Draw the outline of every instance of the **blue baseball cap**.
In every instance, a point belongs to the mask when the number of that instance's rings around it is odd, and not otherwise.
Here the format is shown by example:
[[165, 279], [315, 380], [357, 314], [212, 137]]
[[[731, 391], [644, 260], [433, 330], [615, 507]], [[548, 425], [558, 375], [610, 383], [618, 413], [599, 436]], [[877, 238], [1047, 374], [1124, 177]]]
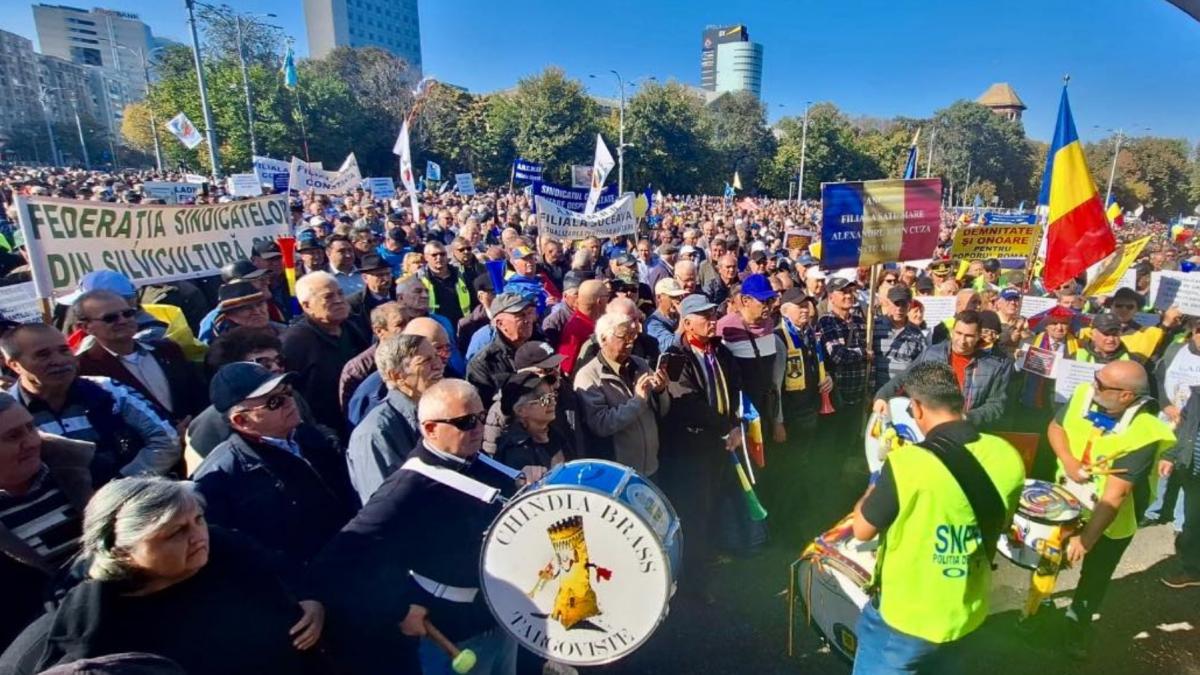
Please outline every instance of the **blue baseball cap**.
[[128, 298], [136, 295], [136, 288], [126, 276], [116, 271], [104, 269], [92, 271], [80, 278], [75, 291], [57, 299], [58, 304], [65, 305], [72, 305], [82, 294], [95, 290], [106, 290]]
[[701, 314], [717, 307], [717, 305], [711, 302], [706, 295], [699, 294], [693, 294], [684, 298], [680, 304], [679, 309], [680, 316], [685, 317], [694, 314]]
[[1018, 300], [1023, 296], [1020, 290], [1016, 288], [1006, 288], [999, 292], [999, 298], [1010, 301]]
[[754, 274], [747, 277], [743, 282], [741, 288], [741, 294], [751, 297], [761, 302], [765, 302], [778, 297], [777, 292], [771, 287], [770, 283], [764, 275], [760, 274]]

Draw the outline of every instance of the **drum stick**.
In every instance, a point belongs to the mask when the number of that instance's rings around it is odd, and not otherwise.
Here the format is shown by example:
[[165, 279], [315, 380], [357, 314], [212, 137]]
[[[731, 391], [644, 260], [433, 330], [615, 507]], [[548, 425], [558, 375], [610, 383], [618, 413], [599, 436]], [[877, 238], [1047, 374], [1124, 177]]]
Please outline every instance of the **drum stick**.
[[476, 664], [476, 654], [471, 650], [461, 650], [434, 626], [429, 620], [425, 618], [424, 625], [428, 637], [450, 657], [453, 671], [461, 675], [469, 672]]

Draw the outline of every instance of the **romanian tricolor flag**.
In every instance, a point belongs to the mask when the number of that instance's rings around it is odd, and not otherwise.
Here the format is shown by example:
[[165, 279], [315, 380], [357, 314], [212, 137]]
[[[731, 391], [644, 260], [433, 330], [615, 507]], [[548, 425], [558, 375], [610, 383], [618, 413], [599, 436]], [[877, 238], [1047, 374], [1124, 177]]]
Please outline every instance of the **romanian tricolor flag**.
[[1046, 288], [1057, 288], [1116, 250], [1116, 242], [1102, 203], [1088, 169], [1070, 109], [1066, 89], [1064, 85], [1055, 133], [1047, 158], [1039, 203], [1048, 206], [1044, 283]]
[[1124, 223], [1123, 216], [1123, 212], [1120, 206], [1116, 201], [1114, 197], [1110, 199], [1106, 214], [1113, 228], [1121, 227]]
[[746, 452], [749, 458], [757, 467], [761, 468], [765, 466], [765, 456], [761, 417], [758, 411], [744, 392], [742, 398], [742, 418], [745, 424], [744, 439]]
[[821, 268], [836, 269], [851, 267], [868, 267], [875, 264], [920, 260], [932, 257], [937, 244], [940, 227], [942, 186], [940, 177], [910, 180], [884, 180], [822, 184]]

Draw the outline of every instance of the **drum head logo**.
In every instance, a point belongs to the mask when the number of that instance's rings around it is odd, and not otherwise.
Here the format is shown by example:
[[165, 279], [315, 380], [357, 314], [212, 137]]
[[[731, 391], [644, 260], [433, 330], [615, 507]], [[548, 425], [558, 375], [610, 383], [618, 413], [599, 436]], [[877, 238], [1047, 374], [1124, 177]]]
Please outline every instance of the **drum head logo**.
[[670, 594], [670, 565], [657, 535], [640, 513], [603, 493], [569, 487], [535, 491], [511, 502], [486, 534], [482, 556], [483, 588], [487, 602], [498, 620], [523, 646], [546, 658], [572, 665], [597, 665], [611, 662], [634, 650], [652, 633], [664, 614]]

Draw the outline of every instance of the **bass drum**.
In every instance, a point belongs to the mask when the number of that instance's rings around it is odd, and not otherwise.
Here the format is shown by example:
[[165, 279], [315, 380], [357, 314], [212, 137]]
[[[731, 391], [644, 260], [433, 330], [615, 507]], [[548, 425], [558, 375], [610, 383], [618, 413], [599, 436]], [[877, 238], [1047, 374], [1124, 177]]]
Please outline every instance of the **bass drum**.
[[793, 583], [797, 589], [807, 620], [838, 654], [852, 662], [857, 648], [856, 624], [863, 608], [869, 599], [867, 589], [875, 567], [878, 538], [862, 542], [853, 537], [851, 526], [853, 516], [849, 515], [828, 531], [815, 539], [793, 565]]
[[1027, 478], [1009, 533], [1000, 535], [997, 551], [1018, 566], [1033, 570], [1050, 565], [1053, 560], [1061, 558], [1062, 546], [1067, 536], [1077, 529], [1081, 519], [1082, 509], [1080, 502], [1064, 487], [1048, 482]]
[[874, 412], [869, 416], [864, 438], [865, 451], [868, 468], [874, 478], [882, 468], [884, 459], [898, 441], [917, 444], [925, 438], [907, 411], [910, 401], [907, 397], [897, 397], [888, 400], [888, 412], [884, 415]]
[[595, 666], [610, 663], [630, 654], [648, 639], [665, 617], [678, 575], [682, 551], [682, 530], [677, 515], [662, 491], [628, 466], [601, 460], [579, 460], [555, 467], [541, 481], [525, 489], [509, 501], [485, 534], [481, 556], [481, 576], [484, 599], [499, 623], [526, 649], [547, 659], [572, 666]]

